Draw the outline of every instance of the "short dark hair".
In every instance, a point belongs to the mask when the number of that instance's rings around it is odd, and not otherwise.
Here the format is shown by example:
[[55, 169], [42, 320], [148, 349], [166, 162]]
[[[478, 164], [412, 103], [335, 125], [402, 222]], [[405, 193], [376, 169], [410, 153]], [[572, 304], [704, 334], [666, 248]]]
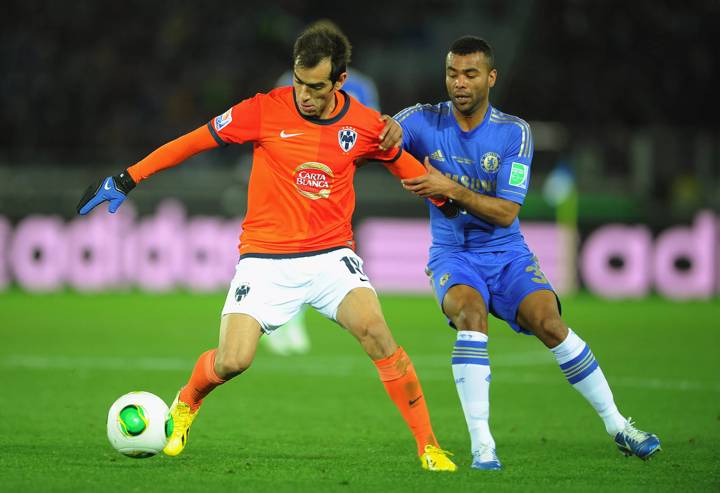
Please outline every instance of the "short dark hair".
[[457, 55], [467, 55], [478, 52], [483, 53], [488, 62], [490, 69], [494, 69], [494, 59], [493, 50], [489, 43], [483, 39], [476, 36], [467, 35], [459, 38], [453, 42], [450, 48], [450, 52]]
[[330, 82], [336, 83], [341, 73], [346, 72], [351, 56], [351, 45], [348, 39], [336, 25], [330, 21], [322, 20], [311, 25], [302, 32], [295, 42], [293, 52], [293, 63], [308, 68], [314, 67], [325, 58], [330, 58], [331, 65]]

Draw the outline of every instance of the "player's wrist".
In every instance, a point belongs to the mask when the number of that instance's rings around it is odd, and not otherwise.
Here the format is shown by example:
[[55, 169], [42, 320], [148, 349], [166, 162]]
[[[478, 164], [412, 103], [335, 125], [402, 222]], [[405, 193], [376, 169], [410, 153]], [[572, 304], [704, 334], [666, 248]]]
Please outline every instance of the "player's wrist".
[[462, 202], [467, 200], [467, 192], [471, 191], [465, 187], [460, 185], [450, 179], [451, 183], [445, 196], [453, 201], [458, 202]]
[[117, 190], [127, 195], [136, 185], [136, 183], [130, 175], [127, 169], [122, 172], [112, 177], [115, 186]]

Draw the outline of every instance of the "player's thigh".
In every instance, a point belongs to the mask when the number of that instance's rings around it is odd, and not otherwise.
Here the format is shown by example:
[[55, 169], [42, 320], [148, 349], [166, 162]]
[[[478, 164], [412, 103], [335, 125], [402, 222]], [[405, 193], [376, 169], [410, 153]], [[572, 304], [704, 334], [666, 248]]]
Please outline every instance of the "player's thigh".
[[229, 376], [243, 371], [249, 367], [254, 359], [259, 339], [263, 333], [259, 322], [250, 315], [239, 313], [230, 313], [221, 317], [219, 343], [215, 363], [215, 370], [222, 376]]
[[378, 298], [374, 290], [362, 287], [354, 289], [347, 293], [338, 308], [336, 315], [337, 322], [351, 333], [360, 343], [372, 359], [380, 359], [392, 355], [397, 349], [397, 345], [390, 331], [384, 318]]
[[311, 286], [307, 302], [324, 316], [337, 322], [357, 338], [368, 354], [374, 359], [389, 356], [397, 348], [385, 321], [376, 293], [363, 269], [363, 261], [355, 252], [347, 248], [342, 248], [318, 256], [313, 260], [316, 273]]
[[487, 308], [490, 298], [490, 294], [485, 280], [475, 269], [469, 268], [471, 261], [469, 251], [461, 254], [442, 255], [432, 256], [426, 270], [436, 297], [451, 326], [461, 330], [480, 330], [487, 333]]
[[445, 295], [442, 306], [444, 312], [458, 330], [473, 330], [487, 333], [487, 321], [488, 315], [486, 303], [482, 295], [475, 287], [464, 284], [456, 284], [449, 289]]

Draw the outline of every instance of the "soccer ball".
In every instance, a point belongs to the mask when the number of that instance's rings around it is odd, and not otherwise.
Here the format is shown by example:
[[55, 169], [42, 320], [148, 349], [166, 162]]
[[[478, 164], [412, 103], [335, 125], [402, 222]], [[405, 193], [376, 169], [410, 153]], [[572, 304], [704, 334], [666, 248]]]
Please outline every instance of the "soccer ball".
[[107, 436], [112, 446], [119, 452], [129, 457], [136, 458], [146, 458], [156, 455], [164, 448], [173, 428], [173, 421], [167, 406], [161, 398], [149, 392], [139, 391], [126, 394], [117, 399], [112, 405], [109, 411], [107, 421]]

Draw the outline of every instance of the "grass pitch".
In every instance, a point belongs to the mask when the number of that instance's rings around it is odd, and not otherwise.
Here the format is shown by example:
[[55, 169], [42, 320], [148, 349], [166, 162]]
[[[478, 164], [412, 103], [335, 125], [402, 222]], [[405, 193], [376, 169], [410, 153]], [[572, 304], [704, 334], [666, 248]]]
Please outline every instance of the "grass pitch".
[[309, 355], [284, 357], [270, 355], [262, 346], [251, 370], [215, 391], [204, 404], [184, 453], [176, 458], [128, 459], [113, 451], [105, 437], [106, 412], [113, 400], [131, 390], [150, 390], [169, 402], [188, 377], [198, 353], [216, 345], [219, 313], [224, 295], [58, 294], [37, 296], [11, 291], [0, 295], [0, 491], [140, 491], [144, 492], [225, 491], [450, 492], [473, 491], [720, 491], [720, 302], [671, 303], [657, 299], [629, 302], [607, 302], [584, 296], [564, 300], [565, 320], [590, 344], [610, 382], [622, 413], [634, 417], [639, 427], [660, 435], [664, 451], [648, 463], [619, 455], [590, 406], [567, 384], [549, 352], [534, 338], [516, 334], [502, 323], [492, 319], [489, 344], [492, 368], [491, 421], [504, 471], [484, 472], [470, 470], [469, 442], [449, 363], [454, 337], [432, 298], [383, 296], [385, 314], [397, 338], [412, 358], [422, 382], [436, 432], [444, 448], [454, 451], [460, 469], [455, 475], [423, 472], [415, 456], [414, 442], [358, 344], [340, 328], [313, 312], [307, 314], [313, 346]]

